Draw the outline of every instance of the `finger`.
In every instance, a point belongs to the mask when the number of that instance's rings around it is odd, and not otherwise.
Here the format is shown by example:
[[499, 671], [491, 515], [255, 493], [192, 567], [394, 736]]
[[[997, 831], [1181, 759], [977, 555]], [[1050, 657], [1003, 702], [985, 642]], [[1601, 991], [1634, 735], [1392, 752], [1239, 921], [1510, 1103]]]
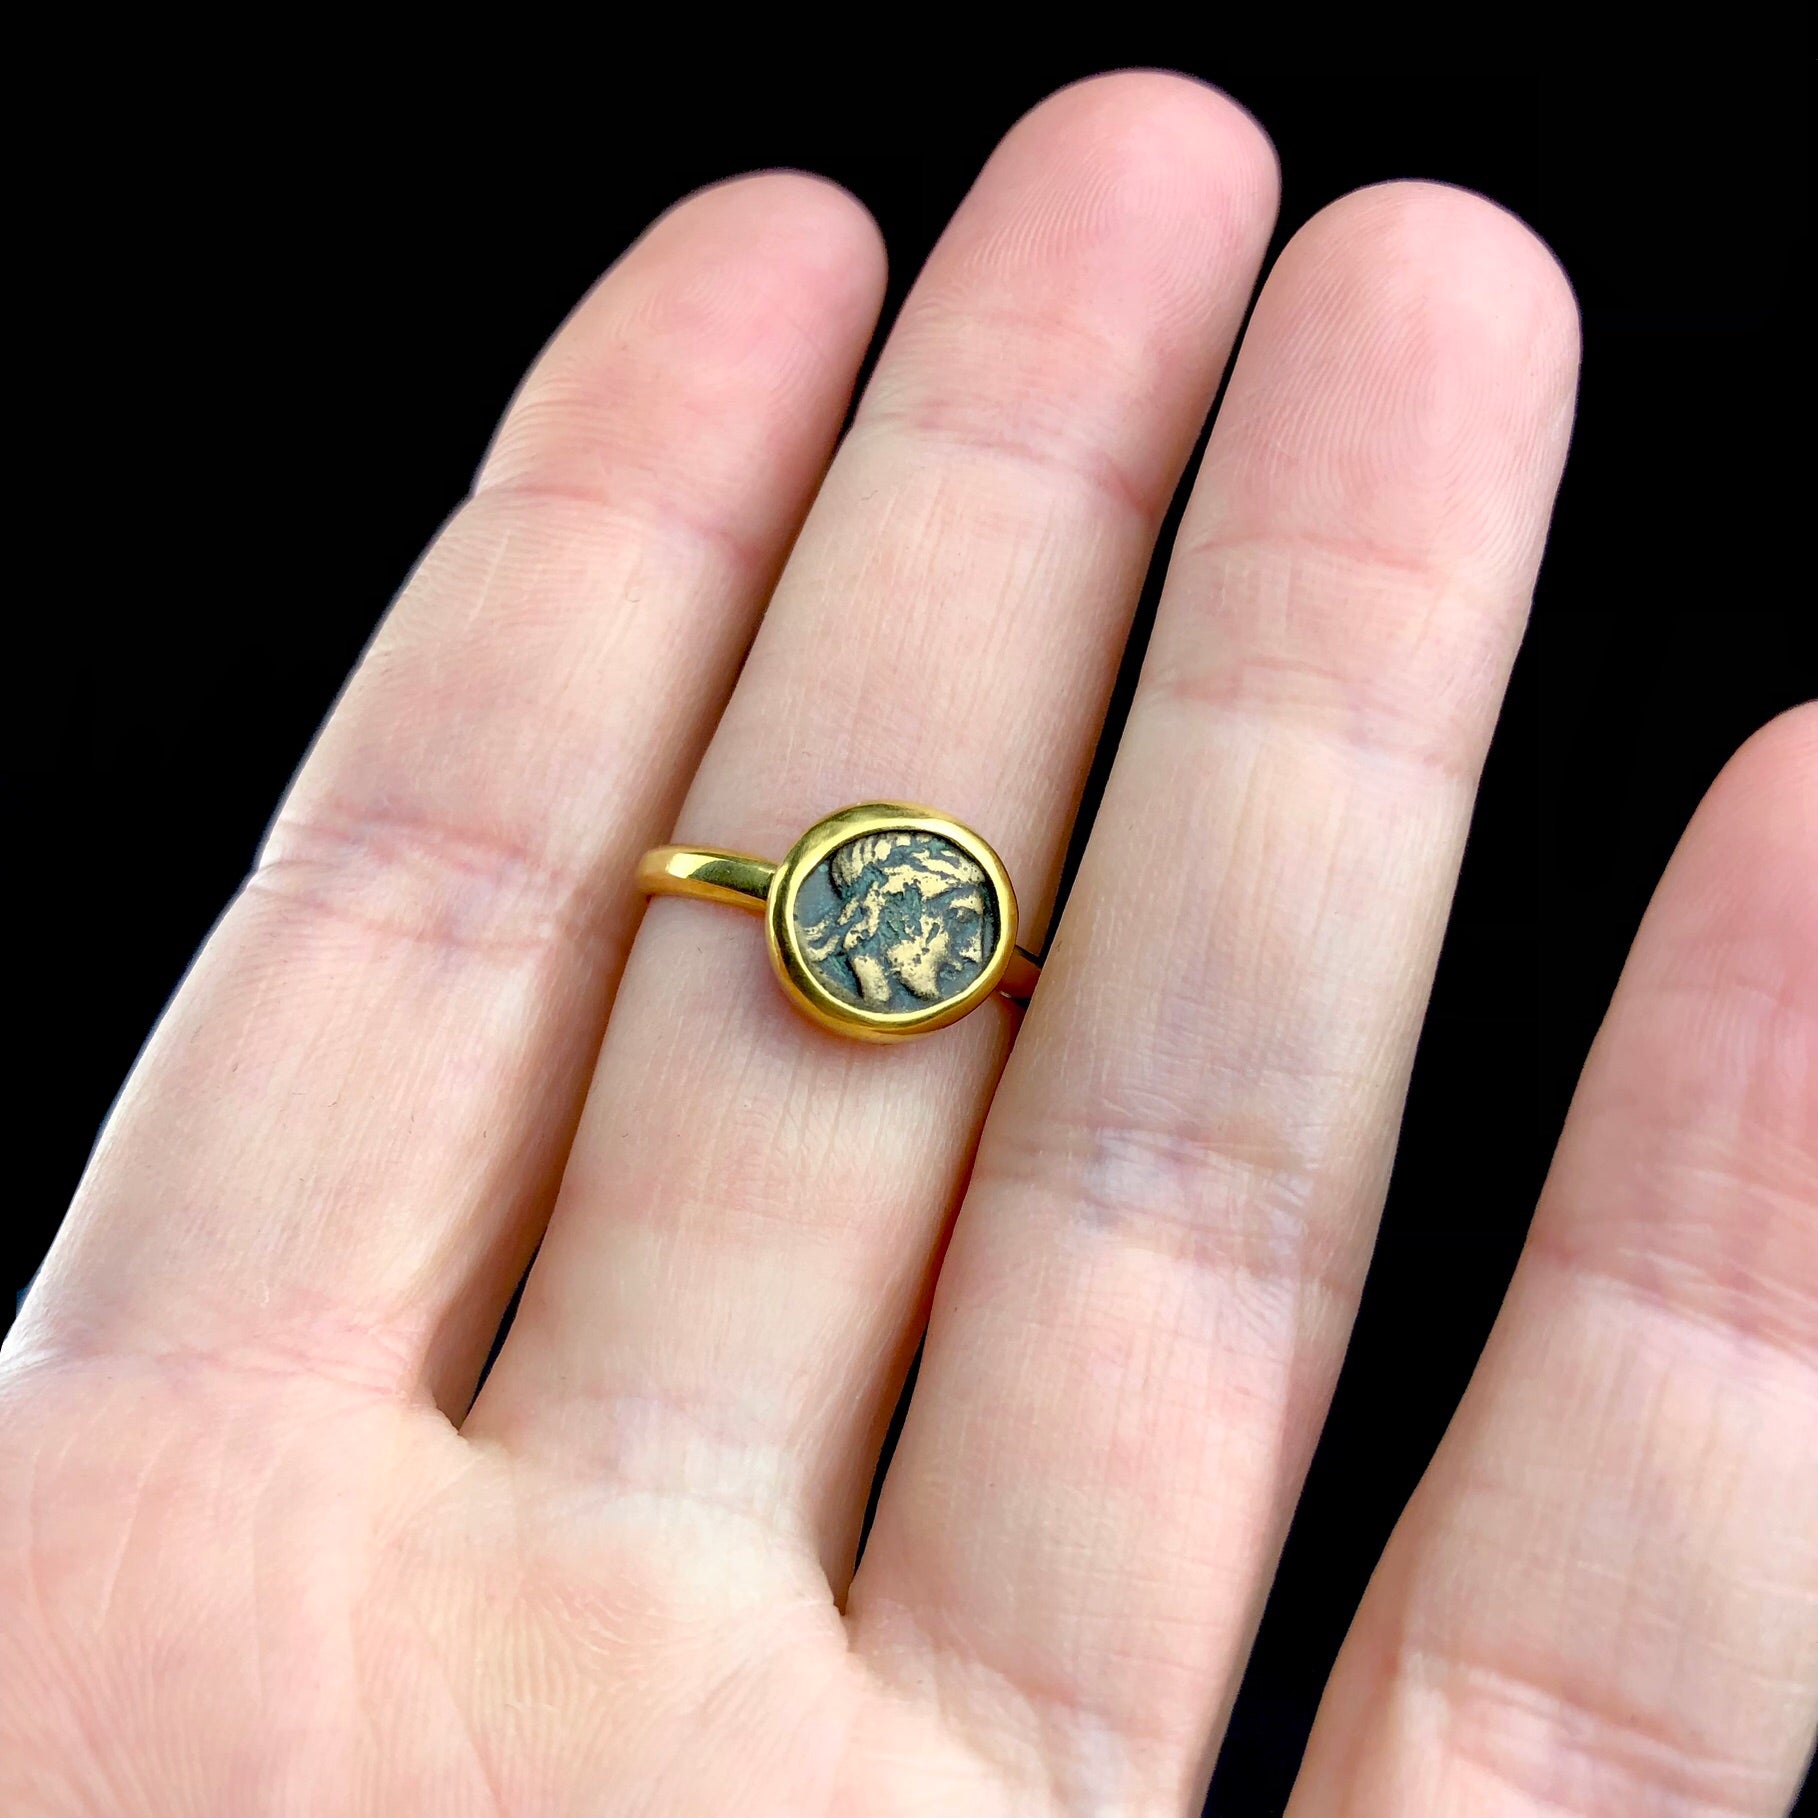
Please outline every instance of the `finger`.
[[[682, 837], [778, 855], [824, 813], [865, 798], [923, 800], [976, 826], [1000, 849], [1038, 926], [1160, 518], [1211, 397], [1269, 229], [1275, 177], [1268, 145], [1245, 115], [1210, 90], [1172, 77], [1103, 78], [1061, 93], [1020, 123], [993, 157], [921, 275], [808, 524], [681, 818]], [[654, 902], [633, 956], [553, 1224], [513, 1331], [470, 1424], [596, 1484], [713, 1497], [807, 1535], [837, 1582], [846, 1573], [884, 1423], [916, 1338], [932, 1258], [1008, 1039], [1012, 1013], [995, 1004], [928, 1041], [882, 1050], [819, 1033], [782, 1004], [751, 925], [710, 905]]]
[[1462, 1406], [1378, 1569], [1328, 1688], [1292, 1810], [1516, 1816], [1651, 1811], [1772, 1817], [1790, 1809], [1818, 1722], [1818, 930], [1818, 709], [1807, 708], [1768, 727], [1734, 759], [1697, 815], [1652, 905], [1583, 1078], [1512, 1290]]
[[1521, 225], [1477, 198], [1427, 185], [1393, 185], [1340, 201], [1296, 235], [1263, 290], [1185, 517], [1129, 721], [1068, 911], [988, 1126], [940, 1284], [919, 1381], [850, 1604], [856, 1643], [894, 1684], [972, 1715], [983, 1745], [1056, 1775], [1068, 1808], [1184, 1810], [1197, 1797], [1340, 1356], [1383, 1191], [1402, 1094], [1484, 750], [1538, 559], [1572, 398], [1576, 320], [1557, 267]]
[[507, 416], [472, 496], [438, 537], [389, 616], [287, 798], [252, 876], [211, 938], [129, 1082], [14, 1340], [15, 1345], [143, 1345], [326, 1358], [363, 1381], [429, 1385], [444, 1401], [461, 1402], [549, 1205], [636, 912], [627, 867], [673, 814], [839, 426], [881, 292], [881, 254], [869, 218], [831, 185], [768, 175], [703, 193], [670, 213], [615, 267], [552, 342]]

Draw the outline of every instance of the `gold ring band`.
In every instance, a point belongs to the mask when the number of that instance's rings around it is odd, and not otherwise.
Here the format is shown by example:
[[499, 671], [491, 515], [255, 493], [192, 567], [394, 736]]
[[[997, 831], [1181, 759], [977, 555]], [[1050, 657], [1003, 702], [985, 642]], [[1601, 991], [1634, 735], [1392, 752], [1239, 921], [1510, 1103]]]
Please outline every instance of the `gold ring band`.
[[867, 803], [843, 809], [814, 824], [779, 863], [725, 849], [669, 845], [646, 851], [635, 873], [640, 891], [722, 903], [764, 916], [772, 964], [789, 1000], [822, 1027], [875, 1042], [899, 1040], [955, 1022], [995, 992], [1027, 1003], [1039, 976], [1039, 962], [1016, 945], [1017, 904], [1008, 876], [995, 851], [972, 829], [930, 809], [903, 803]]

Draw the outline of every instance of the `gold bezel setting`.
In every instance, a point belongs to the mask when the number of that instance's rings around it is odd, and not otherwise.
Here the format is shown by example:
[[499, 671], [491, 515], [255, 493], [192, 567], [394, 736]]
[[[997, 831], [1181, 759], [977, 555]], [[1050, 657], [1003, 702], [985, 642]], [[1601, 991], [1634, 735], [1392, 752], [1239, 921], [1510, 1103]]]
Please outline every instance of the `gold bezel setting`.
[[[902, 803], [867, 803], [844, 808], [814, 824], [794, 845], [770, 878], [765, 907], [766, 939], [774, 969], [791, 1003], [819, 1025], [844, 1035], [877, 1042], [892, 1042], [942, 1028], [960, 1019], [998, 990], [1016, 952], [1017, 904], [1009, 876], [993, 848], [971, 828], [927, 808]], [[996, 898], [996, 940], [991, 954], [965, 990], [913, 1010], [884, 1011], [851, 1002], [829, 990], [801, 949], [795, 905], [803, 882], [838, 848], [864, 835], [897, 832], [927, 833], [953, 845], [981, 867]]]

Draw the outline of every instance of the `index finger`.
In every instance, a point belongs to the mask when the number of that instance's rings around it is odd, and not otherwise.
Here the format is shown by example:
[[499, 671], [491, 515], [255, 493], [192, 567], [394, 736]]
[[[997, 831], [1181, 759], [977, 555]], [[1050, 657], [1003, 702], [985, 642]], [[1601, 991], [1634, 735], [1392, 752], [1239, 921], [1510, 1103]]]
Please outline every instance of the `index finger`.
[[200, 1349], [219, 1357], [280, 1357], [461, 1405], [542, 1225], [640, 904], [626, 882], [637, 851], [662, 833], [707, 738], [837, 433], [883, 286], [877, 231], [853, 199], [823, 181], [776, 173], [715, 187], [677, 206], [624, 255], [553, 340], [508, 413], [475, 488], [417, 566], [293, 784], [255, 870], [212, 934], [123, 1091], [65, 1226], [9, 1340], [9, 1350]]

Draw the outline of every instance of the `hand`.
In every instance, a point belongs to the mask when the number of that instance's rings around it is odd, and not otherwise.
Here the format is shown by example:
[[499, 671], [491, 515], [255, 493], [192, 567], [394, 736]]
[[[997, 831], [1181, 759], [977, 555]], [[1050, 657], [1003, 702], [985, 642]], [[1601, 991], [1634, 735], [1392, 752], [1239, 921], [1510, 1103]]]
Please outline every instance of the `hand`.
[[[294, 785], [257, 869], [216, 930], [128, 1085], [0, 1367], [0, 1808], [30, 1814], [1157, 1814], [1195, 1809], [1347, 1336], [1482, 756], [1521, 627], [1571, 419], [1577, 332], [1565, 279], [1519, 223], [1462, 192], [1400, 184], [1349, 196], [1303, 228], [1268, 277], [1191, 499], [1117, 764], [1026, 1028], [1003, 1002], [900, 1049], [845, 1043], [791, 1014], [743, 917], [632, 892], [638, 852], [669, 835], [776, 854], [830, 808], [871, 796], [929, 801], [980, 828], [1006, 856], [1036, 944], [1152, 540], [1215, 390], [1271, 231], [1275, 167], [1257, 126], [1209, 90], [1135, 74], [1065, 91], [1008, 136], [918, 281], [839, 455], [825, 467], [881, 296], [882, 251], [857, 205], [815, 180], [768, 174], [692, 197], [633, 246], [557, 336], [509, 412], [473, 493], [424, 559]], [[1378, 1571], [1326, 1698], [1293, 1808], [1297, 1816], [1781, 1811], [1795, 1788], [1818, 1707], [1818, 714], [1763, 731], [1717, 782], [1660, 889], [1589, 1067], [1510, 1297], [1463, 1409]], [[925, 1324], [926, 1359], [859, 1570], [853, 1560], [881, 1437]], [[516, 1323], [475, 1399], [490, 1340], [539, 1241]]]

